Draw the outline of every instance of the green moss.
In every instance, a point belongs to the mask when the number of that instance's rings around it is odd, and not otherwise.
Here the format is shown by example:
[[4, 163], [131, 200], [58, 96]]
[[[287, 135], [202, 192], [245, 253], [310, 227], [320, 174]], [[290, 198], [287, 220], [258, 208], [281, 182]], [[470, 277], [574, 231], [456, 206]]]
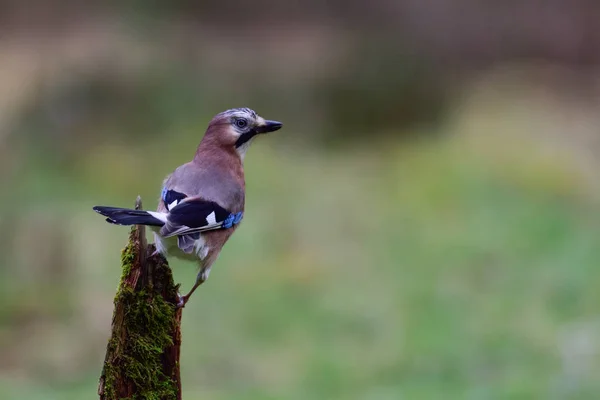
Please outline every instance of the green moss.
[[[163, 372], [162, 356], [166, 348], [173, 345], [173, 334], [175, 327], [175, 307], [164, 299], [159, 291], [165, 288], [149, 286], [137, 290], [126, 283], [126, 279], [130, 274], [137, 256], [136, 251], [137, 245], [132, 234], [129, 244], [122, 252], [121, 258], [123, 270], [120, 287], [115, 299], [115, 315], [120, 315], [123, 319], [119, 331], [115, 331], [108, 345], [107, 353], [115, 356], [106, 360], [104, 367], [104, 390], [106, 399], [118, 399], [115, 386], [124, 376], [135, 387], [136, 395], [128, 400], [176, 399], [177, 383]], [[176, 290], [167, 264], [158, 264], [155, 271], [161, 277], [168, 275], [168, 279], [160, 280], [162, 285], [166, 284], [168, 291]]]
[[121, 257], [122, 268], [121, 285], [125, 278], [129, 276], [131, 269], [136, 257], [135, 248], [135, 242], [133, 241], [133, 237], [131, 237], [129, 242], [127, 246], [122, 250]]
[[[105, 392], [108, 398], [116, 398], [114, 391], [114, 384], [118, 376], [125, 376], [136, 386], [138, 395], [131, 399], [165, 399], [176, 398], [176, 383], [163, 373], [161, 358], [165, 348], [173, 344], [171, 335], [173, 330], [174, 307], [159, 296], [150, 295], [145, 291], [135, 292], [130, 288], [120, 288], [118, 303], [125, 305], [123, 328], [127, 330], [121, 337], [127, 338], [122, 342], [114, 335], [109, 344], [109, 352], [122, 355], [120, 361], [113, 363], [107, 362], [105, 366]], [[120, 346], [124, 347], [117, 351]]]

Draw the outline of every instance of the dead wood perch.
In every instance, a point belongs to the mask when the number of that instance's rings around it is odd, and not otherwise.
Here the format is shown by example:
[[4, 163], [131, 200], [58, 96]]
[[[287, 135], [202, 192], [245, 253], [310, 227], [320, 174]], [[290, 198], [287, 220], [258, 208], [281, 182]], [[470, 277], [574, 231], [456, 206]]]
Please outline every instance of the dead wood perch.
[[[181, 339], [181, 309], [177, 308], [178, 298], [178, 285], [174, 284], [172, 273], [167, 261], [160, 255], [149, 256], [155, 251], [154, 245], [147, 245], [144, 226], [134, 226], [131, 231], [128, 245], [122, 252], [122, 276], [114, 302], [111, 336], [107, 346], [105, 361], [100, 379], [98, 393], [101, 400], [127, 399], [177, 400], [181, 400], [181, 387], [179, 363]], [[139, 196], [136, 201], [136, 209], [142, 209], [141, 200]]]

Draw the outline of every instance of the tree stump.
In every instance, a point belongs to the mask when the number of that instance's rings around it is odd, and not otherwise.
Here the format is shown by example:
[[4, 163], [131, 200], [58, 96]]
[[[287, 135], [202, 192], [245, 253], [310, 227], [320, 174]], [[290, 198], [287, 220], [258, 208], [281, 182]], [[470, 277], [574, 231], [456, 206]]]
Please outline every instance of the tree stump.
[[[181, 309], [176, 306], [178, 302], [178, 285], [174, 284], [172, 273], [167, 261], [161, 254], [152, 255], [155, 250], [154, 245], [147, 245], [144, 226], [134, 226], [131, 230], [128, 244], [122, 252], [122, 274], [119, 286], [114, 302], [111, 336], [108, 344], [98, 391], [101, 400], [134, 399], [181, 400], [181, 387], [179, 363], [181, 339]], [[142, 209], [140, 196], [136, 201], [136, 209]]]

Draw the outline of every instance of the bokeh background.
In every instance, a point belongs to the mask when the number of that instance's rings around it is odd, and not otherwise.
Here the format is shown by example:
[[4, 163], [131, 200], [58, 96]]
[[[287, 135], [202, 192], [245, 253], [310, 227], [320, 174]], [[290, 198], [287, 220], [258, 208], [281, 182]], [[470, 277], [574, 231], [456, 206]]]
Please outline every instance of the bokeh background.
[[[147, 208], [154, 208], [163, 177], [191, 157], [211, 117], [226, 108], [245, 106], [285, 123], [285, 129], [255, 142], [246, 159], [247, 211], [243, 225], [227, 245], [207, 283], [194, 296], [184, 312], [182, 374], [185, 399], [600, 399], [600, 29], [600, 3], [591, 1], [396, 0], [133, 2], [12, 0], [0, 2], [0, 399], [95, 399], [120, 271], [119, 256], [129, 230], [105, 224], [90, 208], [97, 204], [129, 206], [141, 194]], [[193, 264], [173, 262], [176, 280], [189, 290], [197, 273]]]

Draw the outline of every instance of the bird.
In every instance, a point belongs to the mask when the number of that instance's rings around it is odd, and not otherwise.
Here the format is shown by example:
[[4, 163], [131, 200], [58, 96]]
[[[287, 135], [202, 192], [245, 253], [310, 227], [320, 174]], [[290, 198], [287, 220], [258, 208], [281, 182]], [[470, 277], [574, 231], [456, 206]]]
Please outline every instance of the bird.
[[177, 168], [163, 180], [156, 211], [147, 211], [105, 206], [94, 206], [93, 210], [105, 217], [107, 222], [118, 225], [148, 225], [153, 232], [156, 251], [166, 257], [170, 256], [199, 262], [199, 270], [194, 285], [187, 294], [179, 297], [178, 307], [183, 307], [197, 288], [208, 279], [212, 267], [225, 244], [241, 223], [245, 207], [245, 190], [244, 159], [249, 146], [258, 136], [279, 130], [284, 125], [280, 122], [264, 119], [251, 109], [245, 107], [228, 109], [215, 115], [209, 123], [192, 159]]

